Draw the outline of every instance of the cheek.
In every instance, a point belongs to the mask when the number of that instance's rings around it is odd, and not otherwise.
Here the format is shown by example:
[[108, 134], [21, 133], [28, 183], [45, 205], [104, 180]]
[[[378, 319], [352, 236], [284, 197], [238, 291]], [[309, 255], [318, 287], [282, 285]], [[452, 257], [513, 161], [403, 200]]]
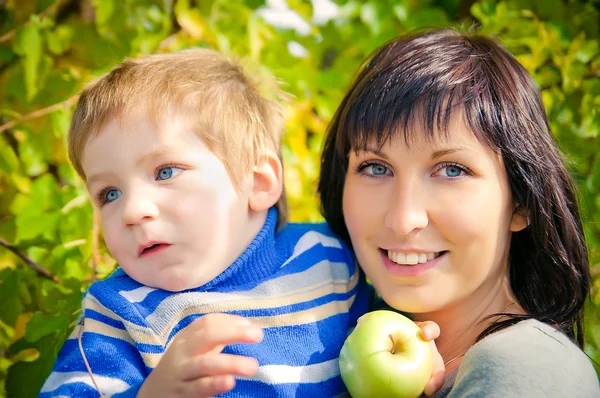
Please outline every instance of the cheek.
[[125, 244], [125, 238], [123, 235], [123, 230], [119, 226], [114, 220], [102, 220], [101, 225], [106, 245], [112, 255], [119, 263], [123, 262], [121, 258], [124, 252]]

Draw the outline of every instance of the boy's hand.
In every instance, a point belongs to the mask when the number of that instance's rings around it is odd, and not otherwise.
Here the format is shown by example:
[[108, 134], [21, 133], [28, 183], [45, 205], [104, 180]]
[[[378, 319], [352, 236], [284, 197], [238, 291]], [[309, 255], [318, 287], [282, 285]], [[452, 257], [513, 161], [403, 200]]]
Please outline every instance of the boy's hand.
[[235, 384], [234, 375], [246, 377], [252, 377], [258, 370], [258, 363], [256, 359], [247, 357], [222, 353], [224, 346], [237, 343], [256, 343], [261, 341], [263, 337], [262, 329], [251, 326], [249, 321], [239, 316], [227, 314], [208, 314], [193, 322], [176, 336], [157, 366], [151, 373], [139, 390], [138, 397], [207, 397], [226, 392], [234, 388]]
[[432, 375], [425, 388], [424, 393], [425, 395], [430, 396], [440, 389], [443, 384], [445, 375], [445, 368], [444, 361], [440, 353], [438, 351], [434, 339], [438, 338], [440, 334], [440, 329], [437, 323], [430, 321], [423, 322], [415, 322], [421, 329], [421, 337], [425, 340], [430, 342], [433, 354], [433, 360]]

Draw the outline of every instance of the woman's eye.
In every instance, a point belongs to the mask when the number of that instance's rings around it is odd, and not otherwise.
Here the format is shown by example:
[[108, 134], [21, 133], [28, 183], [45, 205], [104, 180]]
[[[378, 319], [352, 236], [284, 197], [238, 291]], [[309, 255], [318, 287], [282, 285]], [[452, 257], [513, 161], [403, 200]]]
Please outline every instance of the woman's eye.
[[177, 167], [170, 166], [168, 167], [163, 167], [158, 170], [157, 175], [157, 179], [160, 180], [166, 180], [170, 179], [176, 175], [183, 171], [182, 169]]
[[375, 175], [385, 175], [387, 172], [387, 167], [380, 165], [376, 164], [371, 166], [372, 173]]
[[102, 201], [105, 203], [109, 203], [114, 201], [119, 198], [122, 194], [120, 190], [116, 189], [108, 189], [103, 193], [102, 197]]
[[369, 164], [367, 164], [359, 167], [359, 170], [363, 173], [372, 176], [384, 176], [389, 173], [389, 168], [381, 164], [373, 163]]
[[457, 164], [443, 164], [438, 167], [436, 172], [434, 174], [439, 177], [447, 178], [452, 179], [462, 177], [471, 174], [469, 170], [465, 167]]

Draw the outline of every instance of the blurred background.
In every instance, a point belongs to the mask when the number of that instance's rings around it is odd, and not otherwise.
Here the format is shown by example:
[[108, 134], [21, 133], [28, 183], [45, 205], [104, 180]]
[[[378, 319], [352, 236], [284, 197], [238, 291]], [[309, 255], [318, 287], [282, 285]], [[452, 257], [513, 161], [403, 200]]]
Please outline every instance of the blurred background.
[[87, 81], [105, 72], [126, 57], [198, 46], [213, 48], [240, 59], [252, 74], [262, 81], [266, 90], [277, 82], [291, 96], [287, 104], [287, 130], [284, 142], [285, 181], [293, 221], [321, 221], [316, 201], [315, 186], [324, 131], [362, 59], [382, 43], [406, 31], [424, 27], [451, 26], [464, 29], [475, 28], [497, 37], [533, 75], [541, 88], [550, 123], [579, 186], [590, 253], [594, 283], [586, 317], [586, 353], [600, 364], [600, 47], [600, 1], [596, 0], [368, 0], [0, 0], [0, 397], [35, 397], [50, 371], [57, 352], [78, 318], [82, 294], [90, 283], [109, 274], [116, 266], [103, 244], [101, 232], [83, 186], [68, 163], [64, 142], [77, 93]]

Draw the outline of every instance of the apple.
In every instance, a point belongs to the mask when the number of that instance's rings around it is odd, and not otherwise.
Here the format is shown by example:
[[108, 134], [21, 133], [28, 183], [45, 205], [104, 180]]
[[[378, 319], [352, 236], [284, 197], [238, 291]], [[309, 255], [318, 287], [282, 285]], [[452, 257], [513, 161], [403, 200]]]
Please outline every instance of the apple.
[[384, 310], [379, 310], [365, 314], [358, 319], [357, 326], [347, 338], [340, 353], [339, 361], [341, 376], [348, 390], [353, 398], [374, 397], [380, 398], [389, 397], [420, 397], [432, 373], [432, 352], [430, 344], [420, 337], [420, 328], [408, 318], [396, 312]]

